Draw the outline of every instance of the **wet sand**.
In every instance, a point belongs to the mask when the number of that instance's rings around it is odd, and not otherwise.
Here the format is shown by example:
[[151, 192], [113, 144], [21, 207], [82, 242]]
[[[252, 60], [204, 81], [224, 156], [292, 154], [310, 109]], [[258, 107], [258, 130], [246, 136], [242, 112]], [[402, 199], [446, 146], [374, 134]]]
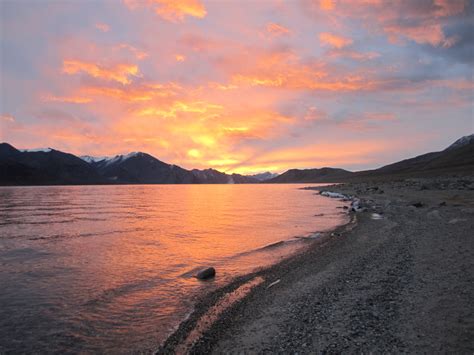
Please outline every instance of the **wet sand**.
[[[472, 353], [474, 348], [474, 184], [472, 180], [457, 180], [441, 181], [432, 179], [377, 183], [357, 183], [327, 187], [323, 189], [359, 197], [365, 212], [351, 212], [352, 222], [323, 236], [308, 250], [273, 267], [241, 278], [201, 300], [193, 313], [168, 340], [159, 353], [187, 352], [192, 353], [266, 353], [373, 352]], [[254, 282], [256, 276], [264, 280], [227, 308], [219, 309], [217, 317], [209, 316], [209, 310], [228, 294], [249, 282]], [[190, 343], [188, 334], [195, 334], [195, 339]], [[194, 330], [198, 328], [204, 329], [200, 334]]]

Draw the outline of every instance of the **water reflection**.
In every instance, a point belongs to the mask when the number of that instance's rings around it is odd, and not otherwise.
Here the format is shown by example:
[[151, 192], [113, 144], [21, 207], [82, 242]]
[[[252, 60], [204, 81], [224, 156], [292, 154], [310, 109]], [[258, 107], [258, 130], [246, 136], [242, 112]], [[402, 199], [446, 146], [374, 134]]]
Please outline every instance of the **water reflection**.
[[[0, 352], [62, 351], [109, 352], [152, 351], [190, 310], [197, 296], [221, 285], [233, 277], [273, 262], [305, 245], [308, 241], [284, 243], [274, 248], [261, 248], [275, 242], [330, 228], [342, 222], [342, 216], [336, 208], [341, 202], [314, 195], [311, 191], [300, 190], [298, 185], [143, 185], [139, 186], [93, 186], [0, 188], [0, 306]], [[206, 265], [214, 265], [218, 273], [214, 282], [200, 282], [192, 277], [193, 270]]]

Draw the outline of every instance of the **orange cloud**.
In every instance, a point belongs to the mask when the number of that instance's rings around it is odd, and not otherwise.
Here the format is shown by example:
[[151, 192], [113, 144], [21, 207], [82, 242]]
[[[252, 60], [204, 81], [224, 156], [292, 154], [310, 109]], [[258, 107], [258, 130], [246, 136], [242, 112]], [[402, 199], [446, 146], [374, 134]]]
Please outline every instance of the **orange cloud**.
[[198, 18], [202, 18], [206, 16], [207, 12], [203, 4], [198, 0], [155, 0], [154, 2], [158, 5], [155, 9], [156, 13], [163, 18], [170, 21], [175, 22], [183, 21], [185, 16], [190, 16]]
[[149, 55], [148, 53], [142, 50], [137, 49], [137, 48], [125, 43], [121, 43], [123, 44], [119, 44], [118, 47], [120, 49], [125, 49], [131, 52], [138, 60], [142, 60], [148, 57]]
[[381, 128], [381, 124], [385, 122], [396, 121], [396, 116], [392, 113], [386, 113], [370, 112], [359, 116], [355, 115], [348, 118], [338, 124], [341, 127], [361, 132], [373, 131]]
[[454, 36], [446, 37], [443, 28], [446, 18], [462, 13], [468, 5], [468, 1], [464, 0], [433, 0], [425, 2], [407, 1], [392, 1], [388, 7], [385, 1], [371, 1], [367, 0], [357, 4], [350, 0], [340, 0], [343, 4], [339, 7], [341, 10], [340, 16], [345, 17], [359, 17], [364, 18], [366, 22], [379, 25], [373, 28], [385, 32], [392, 43], [396, 43], [405, 38], [421, 44], [427, 44], [449, 48], [457, 42], [458, 38]]
[[340, 49], [349, 45], [353, 43], [353, 42], [350, 38], [342, 37], [344, 36], [335, 35], [330, 33], [324, 32], [325, 33], [320, 33], [319, 38], [322, 43], [326, 45], [327, 45]]
[[198, 0], [148, 0], [146, 3], [142, 0], [124, 0], [124, 3], [132, 10], [142, 6], [149, 6], [154, 8], [155, 13], [164, 19], [171, 22], [182, 22], [186, 16], [189, 16], [198, 18], [202, 18], [206, 16], [207, 12], [203, 4]]
[[327, 53], [328, 58], [336, 58], [340, 57], [344, 58], [348, 58], [359, 61], [366, 61], [374, 59], [380, 57], [380, 54], [376, 52], [370, 51], [372, 52], [361, 52], [354, 50], [352, 50], [347, 48], [337, 49], [336, 48], [331, 50]]
[[334, 9], [334, 4], [333, 0], [320, 0], [319, 3], [320, 9], [324, 10], [325, 11], [329, 11]]
[[60, 102], [69, 103], [82, 104], [92, 102], [92, 99], [90, 98], [73, 96], [71, 97], [57, 96], [49, 94], [42, 97], [43, 102], [44, 101], [51, 102]]
[[128, 78], [131, 76], [138, 76], [138, 67], [135, 65], [123, 64], [119, 64], [111, 68], [105, 68], [93, 63], [76, 60], [64, 60], [63, 63], [63, 72], [70, 75], [79, 73], [80, 72], [84, 72], [88, 74], [93, 77], [98, 78], [104, 79], [110, 81], [115, 81], [125, 85], [126, 84], [130, 84], [131, 80]]
[[219, 110], [223, 108], [222, 106], [201, 101], [191, 102], [176, 101], [171, 104], [170, 107], [165, 108], [159, 107], [146, 107], [142, 108], [137, 112], [139, 116], [159, 116], [164, 118], [177, 117], [177, 114], [181, 112], [190, 113], [198, 113], [202, 114], [214, 110]]
[[252, 155], [242, 165], [242, 159], [237, 163], [230, 163], [226, 165], [228, 171], [239, 173], [248, 173], [269, 170], [269, 171], [282, 172], [288, 169], [288, 167], [299, 168], [319, 168], [329, 166], [342, 166], [364, 164], [369, 164], [377, 161], [377, 156], [401, 144], [401, 142], [389, 142], [385, 140], [356, 140], [345, 142], [327, 142], [323, 141], [315, 144], [292, 146]]
[[0, 120], [7, 122], [15, 122], [15, 120], [13, 116], [9, 114], [4, 114], [0, 115]]
[[184, 62], [186, 58], [185, 57], [184, 55], [176, 54], [175, 56], [175, 60], [178, 62]]
[[291, 31], [287, 28], [283, 26], [276, 23], [268, 23], [266, 26], [266, 33], [270, 35], [272, 37], [277, 37], [290, 34]]
[[78, 90], [82, 94], [90, 96], [101, 96], [110, 97], [125, 102], [130, 102], [149, 101], [155, 98], [165, 98], [175, 96], [180, 88], [179, 86], [173, 83], [169, 83], [165, 84], [148, 84], [139, 86], [129, 85], [121, 88], [104, 86], [86, 86]]
[[391, 42], [397, 42], [400, 35], [401, 36], [406, 37], [418, 43], [423, 44], [430, 44], [433, 46], [441, 46], [448, 47], [452, 46], [456, 42], [455, 38], [446, 38], [443, 32], [441, 25], [436, 23], [428, 25], [422, 26], [405, 27], [397, 25], [385, 25], [384, 30], [388, 35]]
[[[364, 80], [363, 78], [358, 78], [346, 77], [335, 80], [325, 80], [319, 79], [319, 73], [311, 70], [311, 69], [302, 68], [299, 70], [297, 69], [293, 72], [275, 77], [270, 76], [266, 77], [263, 75], [258, 76], [238, 75], [234, 76], [233, 80], [238, 83], [245, 83], [252, 86], [273, 87], [278, 87], [286, 89], [303, 90], [340, 91], [370, 90], [375, 88], [377, 82]], [[310, 76], [305, 76], [306, 72]]]
[[107, 24], [103, 23], [97, 23], [95, 26], [95, 28], [103, 32], [107, 32], [111, 29], [110, 28]]

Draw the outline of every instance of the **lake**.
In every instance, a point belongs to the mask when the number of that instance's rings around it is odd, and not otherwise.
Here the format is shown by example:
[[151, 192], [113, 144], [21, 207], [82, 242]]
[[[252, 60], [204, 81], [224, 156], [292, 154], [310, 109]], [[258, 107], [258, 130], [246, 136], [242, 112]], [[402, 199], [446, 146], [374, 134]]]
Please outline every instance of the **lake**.
[[[308, 246], [310, 240], [296, 237], [306, 237], [318, 231], [325, 231], [345, 222], [347, 217], [339, 208], [342, 202], [320, 196], [314, 191], [300, 189], [311, 184], [298, 185], [260, 184], [256, 185], [161, 185], [0, 187], [0, 352], [106, 352], [110, 353], [153, 352], [192, 310], [197, 297], [224, 285], [235, 277], [272, 264]], [[203, 266], [214, 266], [217, 271], [216, 279], [209, 281], [201, 281], [192, 276]]]

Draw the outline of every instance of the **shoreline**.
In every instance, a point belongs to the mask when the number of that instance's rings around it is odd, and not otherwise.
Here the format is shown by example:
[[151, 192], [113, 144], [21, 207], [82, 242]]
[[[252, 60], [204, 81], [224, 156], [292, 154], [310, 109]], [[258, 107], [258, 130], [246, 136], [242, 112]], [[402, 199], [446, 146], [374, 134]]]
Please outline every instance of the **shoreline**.
[[[310, 234], [320, 234], [317, 238], [304, 237], [305, 240], [311, 240], [311, 244], [295, 253], [272, 265], [260, 268], [250, 273], [238, 276], [229, 283], [199, 298], [194, 306], [194, 310], [178, 326], [176, 330], [167, 337], [165, 341], [155, 352], [155, 354], [164, 354], [175, 353], [179, 354], [196, 352], [196, 347], [200, 344], [206, 341], [207, 333], [220, 325], [223, 320], [233, 315], [236, 307], [254, 293], [258, 290], [263, 290], [270, 288], [279, 283], [279, 275], [284, 272], [286, 268], [294, 267], [294, 264], [301, 263], [300, 258], [313, 252], [317, 249], [327, 245], [333, 238], [349, 231], [356, 227], [357, 219], [355, 213], [348, 213], [348, 221], [324, 232], [314, 232]], [[264, 279], [254, 287], [234, 304], [224, 309], [217, 319], [214, 319], [213, 324], [192, 344], [183, 351], [183, 344], [188, 336], [196, 329], [196, 326], [219, 301], [258, 278]], [[304, 190], [322, 191], [326, 187], [331, 186], [329, 185], [314, 187], [303, 187]], [[346, 201], [353, 201], [348, 195]], [[329, 199], [334, 197], [325, 196]]]
[[[194, 311], [165, 342], [156, 353], [178, 353], [225, 352], [280, 352], [401, 351], [446, 351], [471, 352], [474, 348], [474, 319], [471, 299], [474, 299], [473, 279], [468, 270], [472, 270], [474, 256], [472, 240], [468, 237], [474, 226], [474, 192], [459, 185], [435, 187], [432, 181], [415, 181], [340, 184], [311, 189], [336, 192], [358, 197], [361, 211], [352, 213], [351, 221], [327, 233], [302, 252], [268, 268], [238, 278], [226, 286], [207, 295], [196, 304]], [[183, 348], [182, 344], [201, 318], [220, 299], [256, 277], [265, 279], [230, 307], [218, 313], [191, 346]]]

